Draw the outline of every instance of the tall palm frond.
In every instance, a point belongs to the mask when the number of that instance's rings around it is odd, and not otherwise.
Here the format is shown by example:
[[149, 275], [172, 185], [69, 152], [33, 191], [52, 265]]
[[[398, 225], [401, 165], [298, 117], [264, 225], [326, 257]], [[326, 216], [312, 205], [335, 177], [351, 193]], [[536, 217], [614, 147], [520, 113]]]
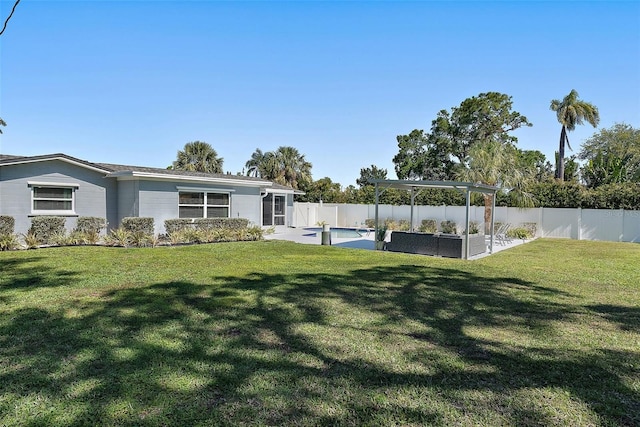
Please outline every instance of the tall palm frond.
[[208, 173], [222, 173], [223, 159], [218, 157], [216, 151], [207, 143], [199, 141], [186, 143], [183, 150], [178, 151], [176, 161], [173, 162], [173, 169], [178, 170], [192, 171]]
[[600, 118], [597, 107], [587, 102], [579, 100], [577, 91], [573, 90], [561, 100], [552, 100], [550, 104], [550, 109], [556, 113], [558, 122], [562, 125], [559, 144], [559, 151], [558, 166], [555, 177], [562, 181], [564, 180], [564, 171], [565, 143], [571, 149], [567, 132], [575, 130], [576, 125], [581, 125], [586, 121], [594, 127], [597, 127]]

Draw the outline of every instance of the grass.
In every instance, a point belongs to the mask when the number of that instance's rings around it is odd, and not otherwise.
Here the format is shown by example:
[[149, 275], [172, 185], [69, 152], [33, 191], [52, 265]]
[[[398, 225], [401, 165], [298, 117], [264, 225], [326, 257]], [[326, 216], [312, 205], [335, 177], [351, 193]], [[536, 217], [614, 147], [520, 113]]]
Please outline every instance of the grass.
[[271, 241], [144, 249], [74, 247], [0, 253], [0, 426], [321, 425], [408, 425], [627, 426], [640, 424], [640, 245], [634, 244], [541, 239], [478, 261], [466, 261]]

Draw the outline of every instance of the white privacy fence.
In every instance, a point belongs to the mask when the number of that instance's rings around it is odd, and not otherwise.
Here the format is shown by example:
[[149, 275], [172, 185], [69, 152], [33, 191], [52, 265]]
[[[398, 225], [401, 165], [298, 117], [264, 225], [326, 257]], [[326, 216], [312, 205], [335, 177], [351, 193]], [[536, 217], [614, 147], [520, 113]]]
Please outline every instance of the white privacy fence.
[[[540, 208], [524, 209], [508, 207], [496, 207], [495, 222], [508, 223], [515, 227], [525, 223], [536, 223], [537, 237], [548, 237], [567, 238], [579, 240], [591, 240], [640, 242], [640, 211], [625, 210]], [[314, 226], [321, 222], [326, 222], [332, 226], [343, 227], [357, 227], [364, 226], [365, 220], [375, 218], [375, 205], [299, 203], [295, 202], [292, 226], [297, 227]], [[414, 227], [418, 228], [423, 219], [432, 219], [439, 223], [446, 220], [453, 221], [460, 225], [465, 224], [465, 206], [414, 206]], [[395, 220], [411, 220], [411, 206], [380, 205], [379, 207], [379, 217], [381, 221], [388, 218]], [[471, 206], [470, 221], [475, 221], [481, 225], [484, 221], [484, 207]]]

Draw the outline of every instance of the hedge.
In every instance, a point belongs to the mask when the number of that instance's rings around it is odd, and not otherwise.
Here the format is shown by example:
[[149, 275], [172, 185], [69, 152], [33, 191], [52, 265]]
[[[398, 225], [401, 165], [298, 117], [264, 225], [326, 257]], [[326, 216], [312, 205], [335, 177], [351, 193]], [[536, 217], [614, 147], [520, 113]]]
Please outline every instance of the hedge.
[[0, 215], [0, 235], [11, 235], [14, 233], [15, 227], [15, 219], [11, 216]]
[[173, 219], [165, 220], [165, 229], [168, 235], [177, 232], [188, 229], [204, 230], [217, 229], [224, 229], [239, 230], [248, 228], [249, 223], [248, 219], [240, 218], [201, 218], [189, 219], [184, 218], [180, 219]]
[[57, 216], [36, 216], [31, 219], [31, 226], [28, 233], [34, 236], [36, 240], [42, 244], [50, 244], [54, 236], [65, 233], [65, 228], [66, 218]]
[[154, 219], [151, 217], [126, 217], [122, 219], [121, 225], [123, 229], [134, 234], [150, 235], [154, 235]]
[[106, 227], [106, 221], [104, 218], [96, 217], [78, 217], [76, 225], [74, 232], [90, 234], [96, 233], [97, 235], [101, 230]]

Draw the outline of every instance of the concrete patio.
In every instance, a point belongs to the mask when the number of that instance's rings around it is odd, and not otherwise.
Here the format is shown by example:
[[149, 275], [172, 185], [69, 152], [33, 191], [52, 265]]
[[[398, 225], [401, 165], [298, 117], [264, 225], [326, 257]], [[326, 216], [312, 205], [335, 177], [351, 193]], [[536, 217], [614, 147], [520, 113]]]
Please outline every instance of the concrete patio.
[[[321, 232], [317, 232], [303, 228], [288, 228], [283, 232], [278, 232], [265, 235], [265, 240], [283, 240], [290, 241], [302, 244], [310, 244], [321, 245]], [[374, 232], [364, 233], [358, 238], [342, 238], [332, 237], [330, 246], [339, 247], [361, 249], [374, 250]], [[494, 254], [503, 250], [518, 246], [531, 240], [524, 241], [520, 239], [512, 239], [500, 243], [497, 238], [494, 244]], [[491, 255], [487, 252], [470, 258], [472, 260], [478, 259]]]

